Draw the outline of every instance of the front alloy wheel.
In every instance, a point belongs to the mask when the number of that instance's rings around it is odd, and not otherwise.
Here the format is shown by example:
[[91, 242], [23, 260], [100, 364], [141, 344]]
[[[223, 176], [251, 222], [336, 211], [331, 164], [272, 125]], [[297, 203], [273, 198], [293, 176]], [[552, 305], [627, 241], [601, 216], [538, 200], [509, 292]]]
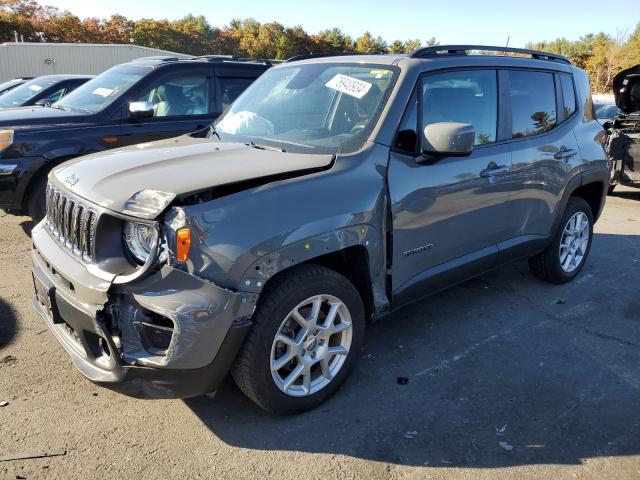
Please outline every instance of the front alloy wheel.
[[252, 320], [253, 325], [231, 371], [236, 384], [248, 397], [260, 406], [274, 413], [294, 413], [311, 409], [328, 399], [339, 387], [346, 378], [364, 339], [365, 319], [364, 307], [360, 295], [352, 283], [342, 275], [330, 269], [317, 265], [302, 265], [284, 272], [268, 282], [263, 292]]
[[279, 389], [286, 394], [297, 397], [311, 395], [326, 387], [339, 372], [343, 366], [351, 346], [352, 334], [352, 325], [350, 313], [344, 303], [334, 296], [322, 294], [306, 299], [295, 307], [283, 321], [274, 339], [271, 350], [271, 371], [273, 379]]

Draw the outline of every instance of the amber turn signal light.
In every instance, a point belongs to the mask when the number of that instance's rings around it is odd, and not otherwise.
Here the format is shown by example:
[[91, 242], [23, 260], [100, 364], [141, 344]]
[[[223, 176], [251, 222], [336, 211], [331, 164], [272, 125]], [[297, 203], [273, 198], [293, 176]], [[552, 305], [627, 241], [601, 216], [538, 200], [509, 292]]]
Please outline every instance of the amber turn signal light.
[[176, 260], [180, 262], [185, 262], [188, 258], [191, 241], [190, 229], [187, 227], [179, 229], [176, 233]]

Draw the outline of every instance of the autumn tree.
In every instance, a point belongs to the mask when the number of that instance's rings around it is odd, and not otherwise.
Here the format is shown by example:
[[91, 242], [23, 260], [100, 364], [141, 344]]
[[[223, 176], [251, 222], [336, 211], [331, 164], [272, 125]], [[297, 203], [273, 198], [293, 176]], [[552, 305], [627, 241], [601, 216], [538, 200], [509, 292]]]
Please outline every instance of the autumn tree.
[[623, 68], [628, 68], [640, 64], [640, 22], [621, 48], [621, 62]]
[[386, 42], [379, 36], [374, 38], [370, 32], [366, 31], [362, 36], [357, 38], [355, 44], [355, 51], [359, 53], [368, 54], [380, 54], [387, 53], [388, 50]]

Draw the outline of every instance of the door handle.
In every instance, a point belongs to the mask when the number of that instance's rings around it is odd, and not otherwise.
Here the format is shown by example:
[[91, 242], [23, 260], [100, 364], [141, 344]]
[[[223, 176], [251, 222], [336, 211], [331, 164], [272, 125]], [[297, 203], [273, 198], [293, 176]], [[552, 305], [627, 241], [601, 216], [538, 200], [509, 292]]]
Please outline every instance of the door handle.
[[487, 178], [504, 175], [508, 173], [510, 169], [508, 165], [498, 165], [494, 164], [490, 164], [488, 168], [480, 172], [480, 177]]
[[577, 151], [574, 149], [569, 149], [563, 148], [554, 154], [554, 158], [558, 160], [567, 160], [577, 155]]

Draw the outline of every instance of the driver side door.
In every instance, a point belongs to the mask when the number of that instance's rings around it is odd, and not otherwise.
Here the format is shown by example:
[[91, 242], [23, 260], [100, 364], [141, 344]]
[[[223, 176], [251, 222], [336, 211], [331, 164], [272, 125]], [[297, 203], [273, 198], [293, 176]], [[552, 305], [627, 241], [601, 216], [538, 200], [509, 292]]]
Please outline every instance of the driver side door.
[[[420, 80], [405, 114], [394, 146], [390, 155], [388, 178], [393, 228], [392, 255], [392, 283], [394, 299], [400, 302], [443, 288], [494, 266], [497, 261], [497, 243], [510, 237], [512, 228], [508, 204], [510, 187], [506, 173], [511, 169], [511, 153], [508, 145], [500, 144], [498, 74], [497, 70], [469, 70], [427, 74]], [[439, 122], [457, 122], [471, 124], [475, 130], [475, 145], [471, 154], [464, 157], [430, 157], [422, 153], [423, 131], [425, 126]]]

